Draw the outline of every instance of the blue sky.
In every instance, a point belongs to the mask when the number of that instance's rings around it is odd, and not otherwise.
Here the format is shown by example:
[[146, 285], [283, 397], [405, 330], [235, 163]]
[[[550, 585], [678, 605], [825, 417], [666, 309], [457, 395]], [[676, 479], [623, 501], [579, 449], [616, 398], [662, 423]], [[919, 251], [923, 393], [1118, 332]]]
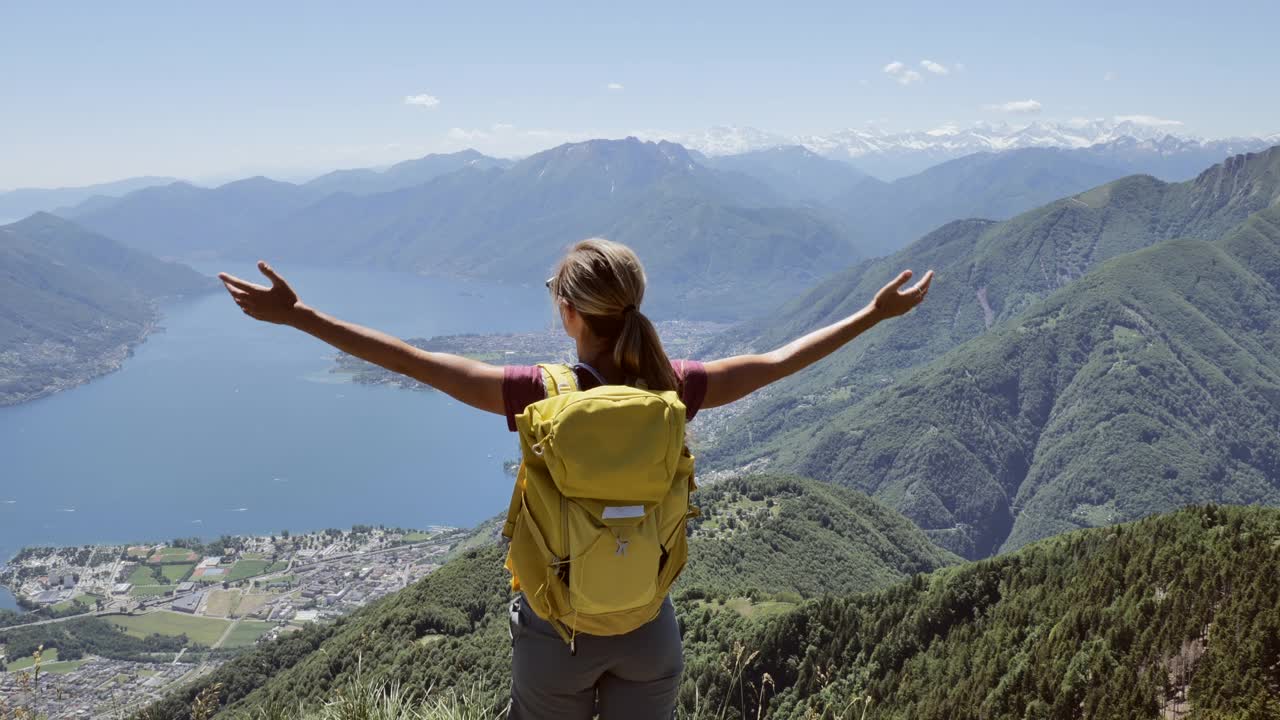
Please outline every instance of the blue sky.
[[[76, 185], [144, 174], [166, 174], [211, 181], [260, 172], [286, 177], [330, 168], [367, 166], [471, 146], [496, 154], [523, 154], [567, 140], [650, 131], [695, 131], [726, 123], [785, 133], [821, 133], [873, 123], [890, 130], [923, 130], [949, 123], [1143, 115], [1181, 121], [1180, 132], [1211, 137], [1280, 133], [1280, 96], [1274, 90], [1280, 65], [1273, 48], [1280, 10], [1276, 3], [1130, 3], [1104, 3], [852, 3], [649, 2], [625, 8], [616, 3], [475, 3], [462, 7], [417, 3], [0, 3], [0, 188]], [[993, 106], [1030, 99], [1040, 105], [1036, 114], [1005, 113]], [[938, 64], [947, 74], [930, 71], [923, 61]]]

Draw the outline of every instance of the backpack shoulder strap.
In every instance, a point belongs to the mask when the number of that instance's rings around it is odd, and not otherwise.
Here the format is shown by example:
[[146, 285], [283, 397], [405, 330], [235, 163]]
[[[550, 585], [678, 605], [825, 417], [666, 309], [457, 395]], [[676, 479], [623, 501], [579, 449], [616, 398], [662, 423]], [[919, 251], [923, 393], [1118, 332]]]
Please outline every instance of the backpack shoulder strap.
[[[579, 385], [572, 366], [561, 364], [547, 363], [538, 365], [542, 374], [546, 397], [552, 397], [577, 390]], [[501, 534], [509, 539], [513, 536], [516, 518], [520, 511], [523, 502], [525, 478], [525, 469], [523, 459], [514, 486], [506, 520]]]
[[571, 366], [564, 364], [557, 364], [547, 363], [537, 366], [542, 370], [547, 397], [551, 397], [569, 392], [579, 390], [576, 374]]

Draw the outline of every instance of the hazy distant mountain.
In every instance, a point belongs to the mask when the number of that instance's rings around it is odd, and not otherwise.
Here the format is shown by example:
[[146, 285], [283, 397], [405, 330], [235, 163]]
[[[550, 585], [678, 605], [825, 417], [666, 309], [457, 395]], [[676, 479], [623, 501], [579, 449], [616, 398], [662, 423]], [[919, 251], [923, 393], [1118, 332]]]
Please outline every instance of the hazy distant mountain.
[[174, 178], [146, 176], [87, 186], [54, 189], [22, 188], [0, 193], [0, 223], [19, 219], [40, 211], [49, 211], [79, 204], [95, 196], [117, 197], [142, 188], [174, 182]]
[[885, 255], [953, 220], [972, 218], [1003, 219], [1129, 174], [1123, 170], [1098, 163], [1075, 152], [1049, 148], [976, 153], [942, 163], [917, 174], [888, 183], [870, 177], [843, 161], [828, 159], [800, 146], [783, 146], [734, 155], [709, 156], [697, 155], [705, 166], [740, 173], [764, 182], [789, 203], [824, 208], [831, 219], [844, 225], [859, 247], [874, 255]]
[[181, 265], [165, 263], [47, 213], [38, 213], [20, 222], [0, 227], [0, 406], [23, 401], [75, 385], [116, 368], [150, 329], [157, 316], [155, 302], [161, 298], [189, 295], [216, 289], [217, 282]]
[[306, 187], [327, 193], [344, 192], [360, 195], [367, 195], [397, 190], [422, 184], [442, 175], [466, 168], [483, 169], [511, 167], [513, 161], [489, 157], [474, 150], [469, 149], [449, 154], [430, 154], [423, 157], [402, 162], [381, 170], [367, 169], [353, 169], [333, 171], [305, 183]]
[[[1264, 252], [1266, 243], [1280, 246], [1280, 239], [1258, 229], [1275, 225], [1274, 208], [1280, 201], [1279, 146], [1264, 153], [1233, 157], [1186, 183], [1170, 184], [1143, 176], [1125, 178], [998, 223], [965, 220], [941, 228], [887, 259], [854, 265], [772, 316], [730, 334], [710, 353], [768, 349], [858, 309], [900, 268], [936, 269], [939, 275], [925, 307], [868, 333], [820, 365], [784, 381], [735, 421], [699, 456], [707, 465], [738, 466], [765, 456], [778, 466], [846, 482], [875, 493], [903, 511], [951, 550], [973, 558], [1084, 522], [1071, 516], [1128, 518], [1172, 504], [1188, 481], [1217, 483], [1223, 498], [1263, 499], [1276, 489], [1255, 483], [1257, 473], [1274, 480], [1276, 469], [1248, 463], [1276, 438], [1249, 439], [1241, 457], [1223, 461], [1231, 480], [1206, 480], [1216, 454], [1190, 440], [1213, 427], [1237, 427], [1241, 443], [1250, 424], [1276, 422], [1269, 386], [1280, 381], [1280, 369], [1264, 356], [1275, 353], [1276, 291], [1258, 291], [1254, 272], [1274, 282], [1277, 253]], [[1147, 356], [1175, 403], [1195, 402], [1198, 410], [1177, 411], [1158, 434], [1194, 449], [1197, 464], [1167, 448], [1161, 451], [1181, 481], [1171, 485], [1146, 459], [1140, 476], [1153, 482], [1121, 491], [1097, 474], [1110, 465], [1085, 463], [1087, 447], [1111, 447], [1103, 436], [1085, 442], [1096, 420], [1054, 426], [1104, 386], [1113, 397], [1096, 400], [1144, 408], [1153, 389], [1137, 379], [1124, 391], [1097, 374], [1106, 355]], [[1100, 263], [1171, 238], [1220, 239], [1253, 215], [1256, 233], [1217, 249], [1175, 244], [1111, 263], [1089, 276]], [[1091, 488], [1093, 495], [1064, 493], [1057, 476], [1074, 488]], [[961, 343], [1002, 327], [999, 333], [947, 354]], [[931, 368], [905, 377], [903, 372], [940, 358]], [[1232, 410], [1229, 398], [1256, 398]], [[1052, 496], [1051, 511], [1031, 509]], [[1110, 339], [1113, 325], [1131, 328]]]
[[828, 203], [835, 215], [845, 222], [862, 247], [877, 255], [888, 254], [950, 221], [969, 218], [1002, 220], [1065, 196], [1074, 194], [1126, 175], [1125, 171], [1092, 162], [1070, 151], [1051, 149], [1024, 149], [997, 153], [976, 153], [932, 167], [920, 173], [887, 184], [869, 177], [833, 198]]
[[742, 173], [766, 184], [789, 204], [826, 203], [838, 198], [870, 178], [849, 164], [826, 158], [798, 145], [788, 145], [731, 155], [709, 156], [700, 154], [692, 156], [703, 164], [714, 169]]
[[236, 253], [312, 262], [368, 265], [431, 273], [445, 273], [521, 283], [540, 283], [565, 248], [576, 240], [598, 234], [631, 245], [646, 263], [652, 285], [645, 307], [658, 314], [721, 319], [745, 317], [813, 284], [833, 268], [845, 265], [858, 255], [840, 230], [808, 210], [772, 207], [781, 201], [767, 185], [740, 173], [721, 172], [696, 163], [683, 147], [670, 143], [645, 143], [632, 138], [567, 144], [532, 156], [504, 171], [468, 169], [444, 175], [418, 187], [366, 197], [335, 195], [271, 224]]
[[259, 177], [254, 177], [225, 184], [215, 188], [201, 188], [182, 182], [135, 191], [113, 202], [88, 204], [63, 211], [64, 217], [133, 247], [145, 250], [159, 257], [189, 259], [214, 256], [223, 249], [241, 242], [268, 223], [297, 210], [322, 196], [325, 191]]
[[969, 128], [950, 125], [925, 132], [892, 132], [876, 129], [847, 129], [824, 135], [785, 136], [749, 128], [715, 127], [701, 133], [671, 134], [664, 136], [711, 156], [742, 153], [785, 145], [800, 145], [820, 155], [850, 162], [861, 170], [886, 181], [910, 175], [940, 163], [977, 152], [997, 152], [1029, 148], [1089, 149], [1088, 158], [1098, 163], [1118, 167], [1128, 173], [1148, 173], [1166, 180], [1186, 180], [1206, 165], [1234, 154], [1259, 151], [1276, 143], [1276, 137], [1256, 138], [1201, 139], [1184, 137], [1152, 119], [1136, 118], [1065, 123], [1039, 122], [1023, 126], [1000, 123], [979, 123]]

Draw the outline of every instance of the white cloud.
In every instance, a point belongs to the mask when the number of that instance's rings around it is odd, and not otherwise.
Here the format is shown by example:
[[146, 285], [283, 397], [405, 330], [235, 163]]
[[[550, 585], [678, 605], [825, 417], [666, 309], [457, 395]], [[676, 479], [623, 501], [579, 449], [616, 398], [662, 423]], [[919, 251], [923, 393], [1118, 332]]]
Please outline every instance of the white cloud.
[[1039, 113], [1042, 108], [1042, 104], [1034, 99], [1026, 99], [1028, 100], [1011, 101], [1003, 103], [993, 104], [984, 107], [989, 110], [1020, 114], [1030, 114]]
[[958, 72], [964, 72], [966, 68], [963, 63], [956, 63], [953, 68]]
[[1105, 72], [1102, 78], [1104, 82], [1108, 82], [1116, 80], [1118, 76], [1116, 72], [1110, 70]]
[[419, 94], [404, 97], [404, 104], [409, 105], [420, 106], [429, 108], [433, 108], [439, 105], [440, 101], [437, 97], [427, 94]]
[[606, 87], [608, 90], [615, 91], [620, 91], [624, 89], [624, 87], [622, 84], [615, 82], [609, 82]]
[[1138, 114], [1134, 115], [1129, 115], [1115, 116], [1114, 120], [1118, 122], [1127, 122], [1146, 127], [1169, 127], [1180, 126], [1184, 124], [1182, 121], [1170, 119], [1161, 118], [1149, 115]]
[[910, 85], [923, 79], [919, 72], [908, 69], [901, 61], [894, 61], [884, 66], [883, 71], [900, 84], [904, 85]]
[[937, 75], [947, 75], [951, 72], [947, 67], [943, 65], [930, 60], [924, 59], [926, 60], [921, 60], [920, 65], [928, 71]]

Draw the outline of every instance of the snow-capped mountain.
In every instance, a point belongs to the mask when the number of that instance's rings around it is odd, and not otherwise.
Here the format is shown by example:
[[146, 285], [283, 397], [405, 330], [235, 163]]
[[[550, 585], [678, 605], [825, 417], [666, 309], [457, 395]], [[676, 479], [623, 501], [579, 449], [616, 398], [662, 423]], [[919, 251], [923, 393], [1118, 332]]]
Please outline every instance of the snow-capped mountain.
[[[1179, 124], [1145, 116], [1125, 116], [1109, 119], [1082, 119], [1063, 122], [1037, 122], [1026, 125], [981, 122], [968, 127], [948, 125], [926, 131], [890, 132], [879, 129], [846, 129], [823, 135], [787, 136], [748, 127], [719, 126], [700, 132], [664, 136], [709, 156], [730, 155], [785, 145], [799, 145], [826, 157], [848, 161], [865, 172], [887, 180], [911, 174], [945, 161], [978, 152], [994, 152], [1030, 148], [1056, 148], [1079, 151], [1095, 160], [1175, 179], [1235, 153], [1256, 151], [1280, 142], [1280, 134], [1251, 138], [1204, 139], [1176, 133]], [[1147, 169], [1154, 164], [1159, 170]]]

